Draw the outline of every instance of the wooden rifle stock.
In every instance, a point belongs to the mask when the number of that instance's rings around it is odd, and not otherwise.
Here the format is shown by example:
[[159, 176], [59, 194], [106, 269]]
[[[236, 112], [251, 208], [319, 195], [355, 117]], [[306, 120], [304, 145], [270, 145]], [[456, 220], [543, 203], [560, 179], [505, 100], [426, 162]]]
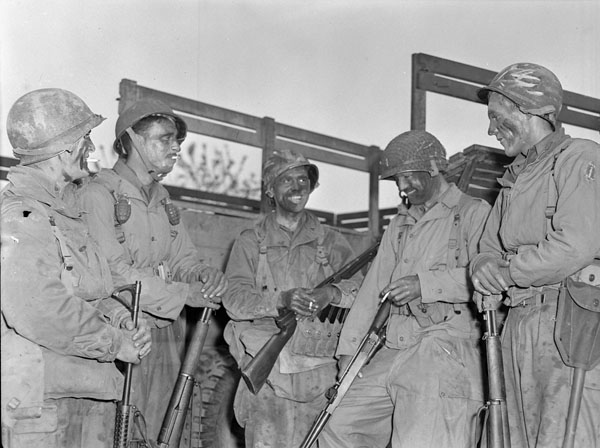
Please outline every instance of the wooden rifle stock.
[[190, 344], [186, 352], [175, 387], [171, 396], [159, 435], [157, 440], [159, 448], [179, 447], [185, 421], [195, 382], [194, 373], [199, 361], [207, 335], [210, 323], [212, 310], [209, 308], [204, 308], [201, 316], [194, 329]]
[[[128, 448], [132, 439], [133, 429], [133, 423], [135, 412], [135, 406], [131, 405], [130, 398], [131, 390], [132, 370], [133, 364], [127, 362], [124, 380], [124, 387], [122, 401], [118, 403], [115, 418], [115, 428], [113, 444], [113, 448]], [[118, 298], [118, 294], [123, 291], [129, 291], [132, 295], [132, 319], [134, 324], [134, 328], [137, 328], [139, 311], [139, 306], [141, 290], [141, 282], [138, 281], [134, 284], [126, 285], [114, 291], [112, 295]]]
[[[280, 331], [272, 336], [251, 361], [241, 370], [241, 374], [248, 387], [253, 394], [257, 394], [265, 383], [281, 351], [286, 344], [292, 337], [297, 326], [296, 316], [294, 312], [290, 310], [283, 310], [280, 314], [276, 321]], [[375, 244], [357, 257], [345, 265], [338, 271], [317, 285], [314, 289], [320, 288], [329, 284], [336, 283], [343, 279], [351, 278], [355, 274], [374, 258], [377, 252], [380, 243], [379, 239]]]
[[389, 296], [389, 292], [380, 301], [377, 313], [367, 333], [361, 342], [341, 376], [334, 386], [329, 389], [326, 393], [328, 402], [326, 406], [317, 417], [299, 448], [310, 448], [318, 438], [333, 413], [364, 366], [368, 363], [375, 353], [383, 344], [385, 338], [383, 333], [390, 314], [391, 303], [385, 299]]
[[486, 344], [489, 398], [486, 404], [488, 416], [488, 428], [487, 434], [489, 448], [510, 448], [510, 440], [505, 384], [500, 336], [497, 328], [496, 315], [496, 311], [500, 303], [500, 297], [496, 296], [490, 298], [483, 297], [482, 301], [485, 314], [486, 330], [484, 337]]

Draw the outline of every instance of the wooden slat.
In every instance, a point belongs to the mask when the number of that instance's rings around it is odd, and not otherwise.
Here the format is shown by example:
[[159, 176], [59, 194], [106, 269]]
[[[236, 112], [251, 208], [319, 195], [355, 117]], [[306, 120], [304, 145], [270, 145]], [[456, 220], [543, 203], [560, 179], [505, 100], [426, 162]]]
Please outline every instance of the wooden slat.
[[425, 72], [420, 72], [418, 76], [418, 87], [421, 89], [440, 94], [479, 103], [484, 103], [477, 97], [477, 92], [480, 87], [470, 84], [442, 77], [436, 74]]
[[231, 127], [221, 124], [185, 116], [183, 117], [188, 125], [189, 131], [195, 133], [246, 145], [257, 147], [261, 147], [261, 143], [259, 135], [251, 131], [244, 130], [237, 127]]
[[421, 53], [416, 53], [417, 60], [427, 71], [468, 81], [484, 85], [489, 83], [497, 73], [490, 70], [477, 67]]
[[176, 110], [182, 112], [207, 118], [214, 120], [233, 124], [238, 126], [256, 130], [260, 128], [261, 118], [247, 114], [194, 100], [145, 87], [137, 85], [138, 98], [156, 98], [166, 103]]
[[600, 130], [600, 116], [595, 116], [583, 113], [563, 107], [559, 115], [558, 119], [563, 123], [574, 125], [585, 128], [595, 130]]
[[368, 154], [370, 147], [345, 140], [314, 132], [280, 123], [275, 123], [275, 132], [277, 136], [310, 144], [328, 149], [332, 149], [336, 151], [353, 154], [365, 159]]
[[363, 159], [363, 160], [341, 154], [323, 151], [321, 149], [295, 142], [284, 140], [276, 139], [276, 149], [287, 149], [299, 152], [309, 159], [323, 162], [348, 168], [352, 168], [364, 172], [368, 172], [368, 161]]

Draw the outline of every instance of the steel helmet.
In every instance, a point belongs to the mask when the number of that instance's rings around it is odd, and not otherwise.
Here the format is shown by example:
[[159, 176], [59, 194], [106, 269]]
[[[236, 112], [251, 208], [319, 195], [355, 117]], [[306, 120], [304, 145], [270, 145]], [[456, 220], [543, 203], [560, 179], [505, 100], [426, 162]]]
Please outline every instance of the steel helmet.
[[313, 191], [318, 185], [319, 172], [317, 166], [311, 163], [302, 155], [293, 151], [285, 149], [287, 150], [275, 150], [265, 163], [262, 176], [262, 180], [266, 189], [271, 188], [276, 178], [285, 172], [294, 168], [304, 166], [308, 167], [308, 175], [311, 185], [311, 191]]
[[385, 149], [380, 160], [380, 179], [388, 179], [398, 173], [414, 171], [427, 171], [433, 176], [446, 171], [448, 166], [445, 149], [438, 139], [428, 132], [421, 130], [412, 130], [403, 133], [391, 140]]
[[555, 127], [557, 119], [562, 107], [563, 90], [560, 82], [554, 73], [542, 66], [531, 63], [516, 63], [505, 68], [494, 77], [488, 86], [482, 88], [478, 91], [478, 95], [481, 100], [487, 103], [490, 92], [497, 92], [514, 102], [522, 112], [542, 117]]
[[175, 113], [171, 107], [159, 100], [150, 98], [140, 100], [135, 103], [123, 111], [119, 116], [116, 123], [115, 131], [116, 139], [120, 139], [127, 130], [132, 127], [141, 120], [149, 116], [164, 116], [172, 118], [175, 122], [177, 129], [177, 139], [181, 141], [187, 136], [187, 125], [183, 119]]
[[33, 91], [22, 96], [12, 105], [7, 118], [7, 133], [15, 156], [23, 166], [49, 159], [63, 152], [101, 123], [105, 118], [92, 112], [81, 98], [69, 91], [56, 88], [47, 88]]

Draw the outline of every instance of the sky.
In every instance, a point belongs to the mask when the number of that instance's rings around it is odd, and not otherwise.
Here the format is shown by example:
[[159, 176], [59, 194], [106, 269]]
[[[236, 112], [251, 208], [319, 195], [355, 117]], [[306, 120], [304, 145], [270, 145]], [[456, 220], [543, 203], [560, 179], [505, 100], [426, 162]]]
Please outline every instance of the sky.
[[[127, 77], [144, 86], [261, 117], [270, 116], [279, 122], [383, 149], [392, 138], [410, 128], [411, 53], [423, 53], [496, 71], [514, 62], [535, 62], [553, 70], [565, 89], [600, 99], [600, 1], [404, 0], [127, 0], [0, 0], [0, 155], [12, 154], [5, 130], [6, 116], [15, 99], [37, 88], [60, 87], [76, 93], [107, 120], [91, 134], [96, 145], [109, 148], [114, 137], [119, 80]], [[487, 134], [486, 107], [428, 93], [427, 130], [437, 136], [451, 155], [475, 143], [499, 148], [499, 144]], [[367, 176], [320, 164], [321, 172], [320, 187], [313, 194], [309, 207], [340, 213], [367, 209]], [[391, 182], [381, 182], [381, 207], [391, 207], [397, 203], [397, 192]], [[570, 135], [600, 140], [599, 133], [567, 126]], [[255, 156], [249, 167], [261, 166]]]

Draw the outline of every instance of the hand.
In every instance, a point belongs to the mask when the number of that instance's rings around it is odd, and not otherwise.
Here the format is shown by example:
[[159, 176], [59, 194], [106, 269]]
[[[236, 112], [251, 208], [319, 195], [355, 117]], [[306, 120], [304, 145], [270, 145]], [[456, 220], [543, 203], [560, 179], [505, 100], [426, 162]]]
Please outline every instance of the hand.
[[282, 291], [280, 298], [280, 303], [282, 307], [287, 308], [295, 312], [297, 316], [307, 317], [311, 316], [316, 308], [316, 305], [312, 296], [312, 290], [305, 288], [294, 288], [283, 292]]
[[221, 297], [216, 295], [212, 298], [208, 298], [204, 293], [205, 288], [205, 284], [200, 282], [194, 282], [189, 285], [190, 286], [187, 299], [186, 300], [186, 305], [193, 307], [199, 307], [210, 308], [216, 310], [220, 308]]
[[514, 283], [509, 272], [509, 261], [489, 255], [483, 258], [479, 259], [478, 263], [473, 267], [473, 272], [471, 277], [473, 285], [476, 291], [484, 295], [497, 295], [508, 289]]
[[316, 315], [327, 306], [332, 303], [339, 303], [341, 299], [341, 294], [340, 290], [335, 287], [330, 285], [326, 285], [326, 286], [312, 290], [308, 294], [311, 300], [309, 303], [309, 310], [313, 316]]
[[130, 316], [124, 320], [121, 325], [124, 329], [131, 331], [135, 330], [132, 339], [135, 347], [137, 347], [139, 351], [139, 359], [142, 359], [150, 353], [152, 343], [151, 338], [151, 332], [149, 323], [146, 318], [138, 316], [138, 325], [136, 330], [134, 326], [133, 320]]
[[418, 275], [410, 275], [395, 281], [387, 285], [381, 292], [382, 297], [389, 292], [389, 299], [394, 306], [401, 306], [406, 304], [421, 297], [421, 288]]
[[[136, 344], [133, 338], [137, 331], [138, 330], [129, 330], [125, 328], [118, 329], [123, 334], [122, 342], [121, 346], [115, 358], [124, 362], [135, 364], [139, 364], [141, 360], [141, 352], [140, 347], [135, 345]], [[149, 352], [149, 348], [145, 345], [141, 347]], [[144, 356], [147, 354], [146, 352]]]
[[225, 292], [228, 286], [228, 282], [223, 272], [213, 267], [206, 267], [201, 272], [199, 278], [200, 281], [204, 286], [201, 291], [205, 299], [209, 299], [220, 304], [221, 299], [220, 298]]

